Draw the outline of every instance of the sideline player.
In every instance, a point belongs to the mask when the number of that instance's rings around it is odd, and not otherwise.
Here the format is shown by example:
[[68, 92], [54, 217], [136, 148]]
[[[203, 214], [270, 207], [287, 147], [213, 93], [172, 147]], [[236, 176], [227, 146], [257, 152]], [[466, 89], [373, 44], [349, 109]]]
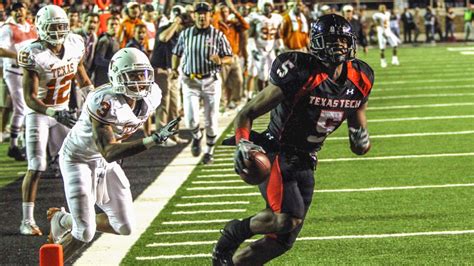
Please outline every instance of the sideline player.
[[[65, 192], [70, 213], [66, 213], [63, 208], [49, 208], [48, 217], [51, 223], [50, 241], [63, 245], [65, 262], [69, 259], [74, 252], [93, 239], [96, 231], [129, 236], [134, 226], [134, 219], [130, 184], [123, 170], [116, 160], [137, 154], [163, 142], [177, 132], [175, 128], [179, 122], [179, 118], [171, 121], [160, 130], [148, 137], [128, 142], [122, 142], [143, 125], [161, 102], [161, 91], [154, 81], [153, 69], [146, 55], [135, 48], [125, 48], [120, 50], [112, 57], [108, 72], [110, 82], [98, 88], [87, 97], [81, 116], [66, 138], [60, 152], [60, 168], [63, 175]], [[96, 215], [94, 207], [95, 203], [105, 212]]]
[[386, 6], [382, 4], [383, 5], [379, 5], [379, 12], [374, 13], [373, 18], [377, 26], [377, 37], [380, 51], [381, 61], [381, 67], [386, 69], [387, 63], [385, 57], [385, 52], [387, 41], [393, 50], [392, 61], [392, 65], [400, 65], [397, 55], [397, 47], [401, 42], [399, 38], [392, 32], [389, 26], [390, 16], [390, 12], [386, 11]]
[[[268, 207], [255, 215], [242, 220], [233, 220], [227, 223], [215, 247], [212, 260], [214, 265], [261, 265], [287, 252], [293, 245], [302, 227], [305, 216], [310, 206], [314, 189], [314, 173], [317, 162], [317, 153], [322, 147], [324, 140], [342, 124], [344, 120], [348, 120], [350, 146], [353, 152], [359, 155], [365, 154], [370, 148], [366, 117], [367, 102], [373, 83], [373, 70], [364, 62], [355, 58], [356, 47], [354, 34], [349, 22], [339, 15], [331, 14], [321, 17], [311, 25], [311, 35], [310, 53], [290, 52], [279, 55], [273, 64], [270, 75], [270, 84], [242, 109], [235, 119], [237, 148], [235, 159], [235, 168], [237, 173], [244, 171], [243, 158], [247, 158], [252, 150], [265, 150], [272, 164], [271, 174], [268, 180], [258, 186]], [[250, 137], [252, 121], [271, 110], [271, 118], [267, 130], [256, 137]], [[265, 234], [265, 236], [234, 254], [241, 243], [257, 234]]]
[[57, 154], [61, 145], [69, 130], [74, 124], [76, 120], [75, 113], [68, 111], [68, 106], [72, 79], [76, 78], [80, 85], [82, 90], [90, 90], [93, 86], [87, 75], [81, 60], [84, 52], [84, 43], [81, 36], [69, 32], [69, 19], [61, 7], [53, 5], [46, 5], [37, 12], [35, 24], [39, 34], [39, 40], [31, 43], [22, 49], [18, 54], [18, 63], [23, 69], [23, 84], [25, 101], [28, 108], [26, 116], [26, 137], [28, 165], [28, 170], [22, 183], [23, 213], [23, 219], [20, 226], [20, 233], [26, 235], [42, 235], [41, 231], [34, 221], [34, 205], [38, 185], [41, 173], [47, 169], [47, 145], [52, 157]]
[[269, 77], [268, 73], [269, 73], [272, 63], [276, 56], [275, 49], [283, 49], [283, 43], [279, 35], [279, 29], [283, 20], [281, 15], [273, 13], [273, 0], [260, 0], [258, 3], [259, 13], [250, 13], [246, 19], [254, 29], [253, 31], [254, 37], [248, 39], [248, 43], [247, 47], [248, 51], [248, 69], [249, 77], [247, 85], [248, 97], [250, 99], [250, 95], [256, 79], [257, 80], [256, 91], [260, 91], [267, 85]]
[[37, 33], [34, 27], [26, 21], [27, 7], [22, 3], [14, 3], [11, 8], [11, 17], [7, 21], [0, 29], [0, 57], [8, 57], [3, 60], [3, 69], [5, 81], [9, 91], [12, 100], [13, 110], [12, 119], [10, 127], [11, 135], [10, 144], [7, 155], [18, 161], [26, 161], [26, 156], [18, 144], [18, 138], [24, 125], [25, 111], [25, 101], [23, 96], [22, 79], [22, 72], [16, 61], [18, 51], [28, 44], [37, 39]]

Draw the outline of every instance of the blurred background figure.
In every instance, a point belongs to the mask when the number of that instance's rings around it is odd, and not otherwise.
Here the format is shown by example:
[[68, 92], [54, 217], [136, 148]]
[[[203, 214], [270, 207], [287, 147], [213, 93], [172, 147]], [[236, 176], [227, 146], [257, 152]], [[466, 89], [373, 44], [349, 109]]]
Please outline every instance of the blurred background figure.
[[107, 31], [100, 36], [96, 47], [94, 61], [95, 66], [94, 73], [94, 85], [97, 87], [109, 82], [108, 73], [108, 67], [111, 59], [114, 54], [120, 49], [119, 47], [120, 45], [116, 37], [117, 30], [119, 25], [119, 19], [113, 16], [112, 16], [107, 19]]
[[469, 41], [470, 33], [471, 33], [473, 29], [473, 25], [472, 25], [474, 17], [473, 14], [473, 8], [468, 6], [465, 10], [464, 13], [464, 25], [465, 41]]
[[427, 43], [432, 42], [434, 42], [435, 22], [435, 17], [433, 13], [432, 12], [432, 8], [429, 6], [427, 6], [425, 15], [423, 16], [424, 20], [425, 30], [426, 37], [426, 41]]
[[454, 23], [456, 16], [453, 9], [451, 7], [447, 9], [447, 11], [445, 19], [445, 39], [450, 42], [455, 42], [456, 40], [455, 36], [454, 35], [455, 29], [455, 25]]
[[352, 6], [353, 5], [346, 5], [342, 7], [343, 13], [343, 14], [346, 20], [351, 24], [353, 33], [357, 37], [357, 41], [359, 45], [363, 48], [364, 53], [367, 54], [368, 52], [368, 48], [367, 37], [363, 29], [363, 26], [359, 18], [357, 18], [354, 14], [354, 10]]
[[381, 67], [383, 68], [387, 67], [387, 63], [385, 57], [385, 51], [387, 43], [392, 47], [393, 54], [392, 55], [392, 65], [399, 65], [399, 61], [397, 55], [397, 48], [400, 41], [398, 37], [392, 32], [389, 26], [390, 14], [387, 10], [385, 5], [381, 4], [383, 5], [379, 5], [379, 11], [373, 14], [373, 19], [376, 26], [378, 43], [379, 45], [381, 61]]
[[126, 16], [120, 25], [118, 31], [117, 36], [119, 40], [120, 44], [120, 48], [124, 48], [129, 41], [133, 39], [134, 31], [135, 26], [139, 24], [143, 24], [141, 17], [141, 12], [140, 5], [136, 2], [130, 2], [126, 5], [126, 9], [122, 9]]
[[243, 88], [243, 73], [240, 61], [241, 50], [247, 48], [241, 46], [241, 37], [245, 31], [247, 31], [250, 27], [249, 23], [244, 18], [237, 10], [230, 0], [226, 0], [226, 4], [221, 4], [217, 7], [218, 11], [214, 14], [213, 26], [224, 33], [232, 49], [232, 60], [231, 64], [223, 65], [221, 71], [223, 97], [221, 97], [221, 103], [223, 110], [228, 109], [234, 109], [240, 101]]
[[309, 38], [308, 29], [309, 27], [307, 19], [303, 13], [304, 5], [301, 0], [296, 0], [293, 4], [293, 6], [283, 18], [280, 34], [282, 38], [285, 50], [288, 51], [296, 51], [307, 52], [307, 48], [309, 44]]
[[408, 8], [404, 8], [404, 11], [402, 15], [401, 14], [401, 19], [403, 26], [403, 39], [404, 43], [411, 43], [412, 41], [412, 36], [413, 32], [415, 29], [414, 17], [412, 13], [410, 12]]
[[391, 31], [400, 39], [400, 16], [396, 10], [394, 9], [393, 8], [390, 12], [390, 23], [389, 21]]
[[154, 44], [155, 40], [156, 30], [156, 26], [157, 12], [156, 12], [154, 7], [150, 4], [146, 4], [143, 10], [143, 22], [146, 26], [146, 30], [147, 34], [146, 34], [148, 41], [148, 49], [147, 54], [151, 54], [150, 53], [153, 49]]

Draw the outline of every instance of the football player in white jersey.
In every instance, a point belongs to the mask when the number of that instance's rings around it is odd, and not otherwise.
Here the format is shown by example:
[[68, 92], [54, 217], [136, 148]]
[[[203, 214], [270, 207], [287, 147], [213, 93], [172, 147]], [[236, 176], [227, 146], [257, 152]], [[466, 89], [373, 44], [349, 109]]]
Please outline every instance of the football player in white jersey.
[[26, 235], [42, 235], [41, 231], [36, 224], [33, 215], [37, 189], [41, 173], [47, 169], [47, 145], [51, 156], [58, 154], [61, 145], [69, 130], [76, 121], [75, 113], [68, 111], [68, 107], [71, 83], [75, 77], [82, 90], [90, 90], [93, 86], [87, 75], [81, 60], [84, 52], [84, 43], [82, 37], [69, 31], [69, 21], [67, 15], [59, 6], [47, 5], [38, 11], [35, 22], [40, 39], [31, 43], [18, 52], [18, 63], [23, 69], [23, 84], [25, 101], [27, 106], [26, 119], [26, 142], [28, 165], [28, 170], [22, 183], [23, 219], [20, 226], [20, 233]]
[[[117, 160], [137, 154], [163, 142], [175, 133], [179, 118], [172, 120], [160, 130], [148, 137], [128, 142], [122, 142], [144, 124], [161, 102], [161, 89], [154, 82], [153, 69], [146, 55], [135, 48], [125, 48], [120, 50], [112, 57], [108, 72], [110, 83], [103, 85], [88, 95], [79, 119], [66, 138], [60, 152], [60, 168], [63, 175], [66, 196], [70, 213], [65, 212], [64, 208], [49, 208], [48, 215], [51, 225], [49, 241], [63, 245], [64, 257], [65, 261], [81, 247], [92, 240], [97, 231], [129, 236], [134, 226], [134, 216], [132, 208], [132, 198], [129, 181]], [[94, 204], [102, 209], [105, 213], [95, 214]]]
[[249, 38], [247, 47], [248, 51], [248, 71], [249, 75], [248, 86], [249, 94], [256, 79], [258, 80], [256, 88], [260, 91], [267, 85], [269, 78], [269, 74], [273, 60], [276, 58], [275, 50], [279, 50], [283, 48], [283, 43], [279, 35], [279, 29], [283, 20], [281, 15], [273, 13], [273, 0], [258, 0], [258, 8], [260, 13], [250, 13], [246, 19], [254, 30], [254, 36]]
[[387, 67], [387, 64], [384, 51], [385, 52], [387, 41], [393, 50], [392, 61], [392, 65], [399, 65], [399, 61], [397, 55], [397, 47], [401, 42], [399, 38], [392, 32], [389, 26], [390, 16], [390, 12], [386, 11], [386, 6], [382, 4], [383, 5], [379, 5], [379, 12], [373, 13], [373, 19], [377, 26], [377, 36], [379, 47], [381, 54], [381, 67], [383, 68]]
[[35, 28], [26, 21], [27, 9], [25, 3], [14, 3], [11, 8], [11, 16], [0, 29], [0, 57], [7, 57], [3, 59], [3, 73], [12, 101], [13, 109], [12, 120], [10, 126], [11, 137], [10, 142], [10, 146], [8, 150], [8, 156], [14, 158], [18, 161], [25, 161], [26, 157], [25, 152], [18, 146], [18, 138], [24, 123], [25, 111], [25, 103], [23, 95], [22, 80], [22, 71], [19, 67], [16, 61], [18, 51], [26, 45], [38, 38], [37, 33]]

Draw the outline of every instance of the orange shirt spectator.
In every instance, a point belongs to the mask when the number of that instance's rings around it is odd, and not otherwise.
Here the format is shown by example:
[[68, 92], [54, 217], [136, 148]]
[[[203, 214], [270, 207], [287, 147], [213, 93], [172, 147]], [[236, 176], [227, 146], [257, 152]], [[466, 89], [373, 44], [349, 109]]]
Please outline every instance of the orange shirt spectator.
[[[217, 29], [223, 32], [229, 42], [232, 49], [232, 53], [235, 55], [240, 55], [240, 40], [241, 32], [249, 29], [250, 25], [243, 17], [233, 6], [229, 7], [226, 5], [221, 5], [218, 12], [215, 13], [213, 17], [213, 26]], [[231, 13], [236, 17], [230, 19]]]
[[127, 10], [126, 12], [127, 16], [120, 25], [117, 33], [117, 37], [120, 43], [120, 48], [124, 48], [129, 41], [134, 38], [134, 29], [135, 25], [140, 24], [144, 24], [140, 17], [141, 10], [139, 4], [135, 2], [131, 2], [127, 4]]
[[299, 0], [292, 9], [284, 16], [281, 28], [281, 32], [280, 36], [282, 37], [285, 48], [289, 50], [293, 50], [306, 51], [309, 43], [309, 36], [308, 23], [303, 13], [301, 12], [303, 7], [303, 3]]

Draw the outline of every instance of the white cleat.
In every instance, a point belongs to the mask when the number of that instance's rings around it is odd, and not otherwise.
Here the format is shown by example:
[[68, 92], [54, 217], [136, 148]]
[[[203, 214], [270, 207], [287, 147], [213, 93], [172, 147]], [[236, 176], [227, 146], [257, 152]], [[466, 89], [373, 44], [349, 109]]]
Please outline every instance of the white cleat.
[[48, 236], [48, 242], [51, 243], [58, 243], [62, 239], [64, 235], [70, 231], [70, 229], [65, 228], [61, 226], [60, 221], [63, 216], [67, 214], [63, 206], [60, 208], [49, 208], [47, 212], [47, 218], [50, 223], [50, 232]]
[[23, 220], [21, 221], [20, 230], [20, 234], [25, 235], [37, 236], [41, 236], [43, 235], [41, 231], [37, 225], [36, 225], [35, 221], [31, 220]]
[[382, 68], [386, 68], [387, 66], [387, 64], [386, 59], [381, 59], [381, 66]]
[[393, 56], [392, 59], [392, 65], [399, 66], [400, 64], [397, 56]]

